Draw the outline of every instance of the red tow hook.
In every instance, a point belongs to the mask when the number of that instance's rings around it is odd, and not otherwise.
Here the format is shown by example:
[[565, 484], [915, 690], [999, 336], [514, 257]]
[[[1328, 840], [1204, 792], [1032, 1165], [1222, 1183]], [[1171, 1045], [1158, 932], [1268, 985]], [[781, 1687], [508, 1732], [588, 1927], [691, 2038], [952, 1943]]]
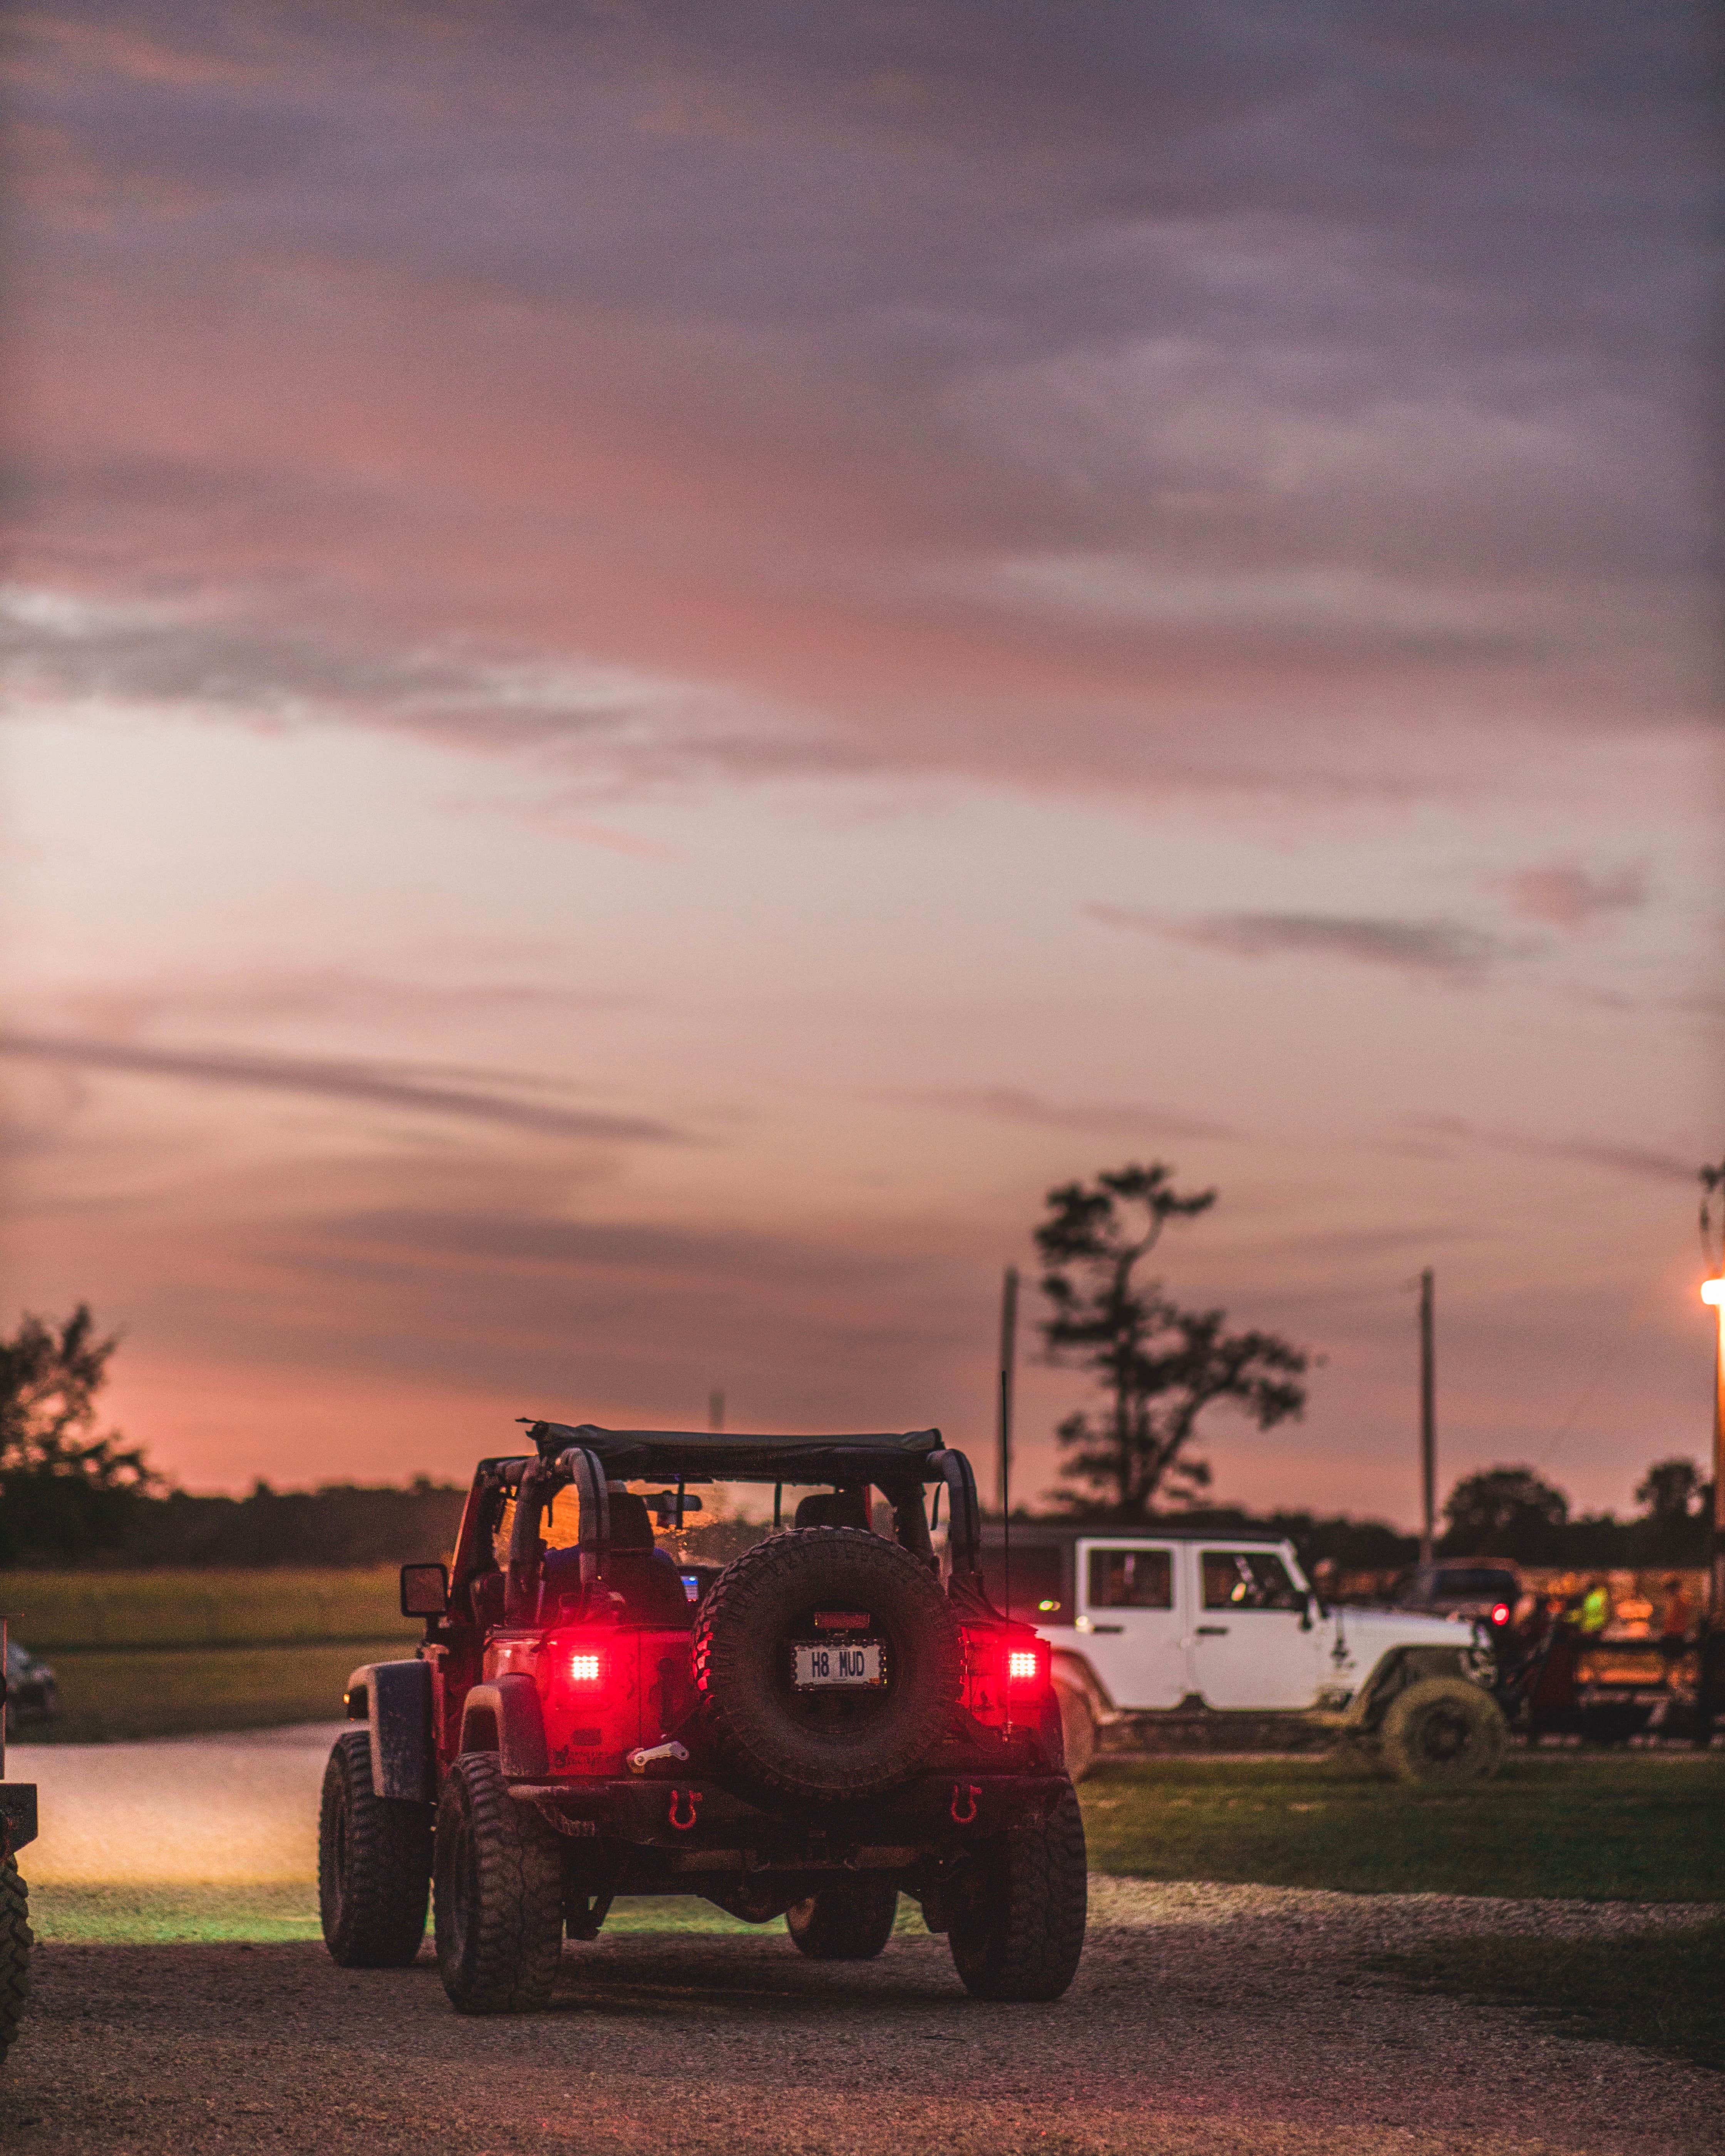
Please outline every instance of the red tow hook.
[[[670, 1794], [669, 1824], [675, 1830], [685, 1831], [692, 1830], [697, 1825], [697, 1810], [702, 1792], [695, 1789], [680, 1790], [674, 1788]], [[686, 1817], [679, 1817], [680, 1799], [686, 1804]]]
[[[978, 1799], [980, 1794], [979, 1786], [954, 1784], [949, 1814], [955, 1824], [964, 1825], [973, 1823], [978, 1816]], [[961, 1799], [966, 1803], [968, 1809], [961, 1810]]]

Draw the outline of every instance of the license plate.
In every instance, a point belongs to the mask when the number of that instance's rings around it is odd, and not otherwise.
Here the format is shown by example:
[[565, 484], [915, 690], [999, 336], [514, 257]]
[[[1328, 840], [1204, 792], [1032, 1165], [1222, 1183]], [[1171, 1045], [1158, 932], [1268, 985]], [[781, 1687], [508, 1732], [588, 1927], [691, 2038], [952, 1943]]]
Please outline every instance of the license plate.
[[794, 1680], [797, 1689], [876, 1686], [883, 1682], [882, 1648], [877, 1641], [850, 1645], [826, 1644], [794, 1645]]

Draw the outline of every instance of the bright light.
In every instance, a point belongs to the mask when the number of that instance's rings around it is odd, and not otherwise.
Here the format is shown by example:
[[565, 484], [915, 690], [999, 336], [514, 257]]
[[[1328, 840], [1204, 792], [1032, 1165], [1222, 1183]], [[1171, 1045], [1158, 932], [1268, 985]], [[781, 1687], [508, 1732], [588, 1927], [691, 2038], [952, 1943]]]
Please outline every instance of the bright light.
[[1703, 1302], [1712, 1306], [1725, 1306], [1725, 1275], [1704, 1281], [1701, 1286], [1700, 1293]]
[[577, 1683], [596, 1683], [599, 1681], [601, 1665], [600, 1656], [595, 1652], [575, 1652], [570, 1658], [568, 1674], [571, 1681]]
[[1491, 1614], [1491, 1623], [1500, 1627], [1508, 1623], [1512, 1614], [1508, 1605], [1502, 1603], [1493, 1606]]
[[1039, 1612], [1045, 1613], [1055, 1611], [1060, 1606], [1056, 1600], [1044, 1599], [1038, 1603]]
[[1009, 1682], [1034, 1681], [1038, 1675], [1038, 1656], [1033, 1651], [1013, 1650], [1008, 1656], [1008, 1676]]

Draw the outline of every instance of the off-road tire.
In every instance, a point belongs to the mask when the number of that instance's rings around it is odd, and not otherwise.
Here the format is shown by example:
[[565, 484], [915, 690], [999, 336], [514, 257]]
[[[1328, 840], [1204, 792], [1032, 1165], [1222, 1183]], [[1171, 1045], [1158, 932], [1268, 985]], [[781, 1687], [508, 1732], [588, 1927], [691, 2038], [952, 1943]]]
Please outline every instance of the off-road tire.
[[531, 1804], [511, 1798], [495, 1753], [470, 1752], [458, 1758], [447, 1777], [436, 1819], [434, 1874], [434, 1935], [439, 1972], [448, 1996], [457, 2011], [475, 2015], [532, 2011], [547, 2004], [556, 1981], [563, 1938], [563, 1840]]
[[953, 1960], [966, 1989], [975, 1997], [998, 2002], [1050, 2001], [1062, 1995], [1073, 1980], [1081, 1956], [1087, 1912], [1087, 1878], [1084, 1828], [1076, 1794], [1064, 1789], [1045, 1825], [1003, 1835], [981, 1849], [957, 1886], [948, 1938]]
[[323, 1782], [319, 1824], [319, 1898], [324, 1940], [336, 1964], [349, 1968], [405, 1967], [416, 1958], [426, 1927], [431, 1871], [432, 1810], [428, 1804], [377, 1798], [373, 1793], [370, 1740], [366, 1729], [344, 1731], [332, 1749]]
[[1495, 1700], [1480, 1686], [1459, 1677], [1430, 1677], [1414, 1682], [1391, 1701], [1378, 1732], [1378, 1757], [1382, 1766], [1398, 1779], [1412, 1784], [1453, 1784], [1488, 1779], [1498, 1770], [1507, 1735], [1504, 1717]]
[[0, 1864], [0, 2059], [3, 2059], [15, 2037], [30, 1992], [29, 1958], [33, 1940], [28, 1920], [28, 1892], [13, 1859], [8, 1856]]
[[[761, 1794], [822, 1803], [858, 1802], [886, 1795], [911, 1780], [947, 1732], [962, 1683], [962, 1650], [957, 1619], [937, 1580], [924, 1562], [891, 1542], [861, 1529], [821, 1527], [776, 1534], [745, 1552], [720, 1575], [700, 1604], [691, 1640], [695, 1681], [708, 1736], [736, 1773]], [[885, 1640], [887, 1686], [868, 1697], [798, 1696], [792, 1681], [792, 1643], [811, 1637], [812, 1614], [819, 1609], [865, 1612], [870, 1636]]]
[[898, 1891], [891, 1880], [860, 1876], [834, 1881], [786, 1912], [785, 1921], [792, 1939], [803, 1955], [817, 1961], [857, 1961], [874, 1958], [882, 1951], [892, 1935], [898, 1905]]
[[1075, 1784], [1085, 1778], [1094, 1763], [1098, 1746], [1098, 1732], [1089, 1704], [1081, 1690], [1057, 1681], [1054, 1686], [1060, 1709], [1066, 1772]]

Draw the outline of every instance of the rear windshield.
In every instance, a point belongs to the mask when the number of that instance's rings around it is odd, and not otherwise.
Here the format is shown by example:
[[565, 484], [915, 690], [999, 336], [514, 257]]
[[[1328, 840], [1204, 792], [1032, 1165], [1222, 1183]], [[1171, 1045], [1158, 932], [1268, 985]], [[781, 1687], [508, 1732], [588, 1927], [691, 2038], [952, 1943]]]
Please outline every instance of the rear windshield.
[[1515, 1599], [1519, 1591], [1515, 1574], [1499, 1569], [1445, 1568], [1436, 1574], [1432, 1590], [1435, 1596], [1444, 1599]]

